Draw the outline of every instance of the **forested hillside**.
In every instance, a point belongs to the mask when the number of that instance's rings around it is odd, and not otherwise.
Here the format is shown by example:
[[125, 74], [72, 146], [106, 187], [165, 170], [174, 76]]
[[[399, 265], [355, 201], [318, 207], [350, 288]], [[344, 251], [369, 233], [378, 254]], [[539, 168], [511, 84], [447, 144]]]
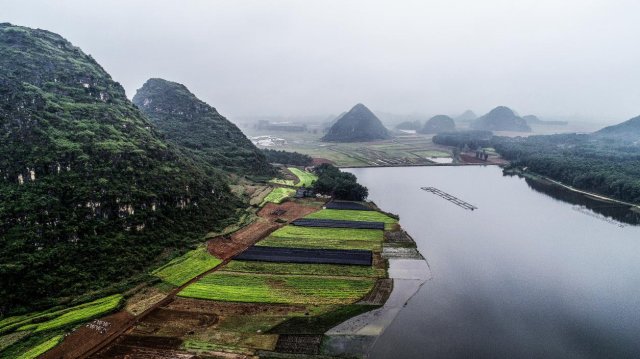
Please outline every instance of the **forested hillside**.
[[90, 290], [99, 290], [140, 272], [167, 247], [183, 247], [206, 229], [222, 225], [224, 220], [233, 217], [239, 201], [230, 194], [225, 180], [212, 169], [203, 169], [163, 140], [143, 114], [126, 98], [123, 88], [108, 75], [97, 62], [60, 36], [47, 31], [15, 26], [0, 23], [0, 315], [26, 308], [51, 304], [64, 297], [71, 299]]
[[186, 149], [186, 153], [197, 161], [203, 160], [204, 162], [225, 170], [249, 174], [258, 174], [271, 175], [275, 173], [262, 152], [242, 133], [238, 127], [219, 114], [215, 108], [200, 100], [183, 85], [173, 82], [155, 78], [148, 80], [133, 98], [133, 102], [145, 113], [160, 132], [165, 135], [168, 140]]
[[502, 156], [511, 161], [511, 167], [526, 168], [530, 171], [546, 176], [577, 188], [598, 193], [629, 202], [640, 203], [640, 147], [632, 144], [603, 140], [591, 135], [568, 134], [568, 135], [533, 136], [524, 138], [493, 137], [493, 146]]

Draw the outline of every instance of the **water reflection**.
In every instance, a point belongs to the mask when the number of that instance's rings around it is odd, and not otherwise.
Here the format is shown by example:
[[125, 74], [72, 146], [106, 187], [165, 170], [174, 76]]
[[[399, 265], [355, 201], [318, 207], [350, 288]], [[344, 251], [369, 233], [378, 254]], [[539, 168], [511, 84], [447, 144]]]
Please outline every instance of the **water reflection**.
[[524, 178], [529, 187], [538, 192], [543, 193], [555, 199], [575, 205], [572, 209], [590, 215], [586, 212], [582, 210], [585, 208], [607, 218], [630, 225], [640, 225], [640, 213], [632, 211], [630, 206], [613, 203], [589, 197], [583, 194], [566, 189], [559, 186], [548, 181]]

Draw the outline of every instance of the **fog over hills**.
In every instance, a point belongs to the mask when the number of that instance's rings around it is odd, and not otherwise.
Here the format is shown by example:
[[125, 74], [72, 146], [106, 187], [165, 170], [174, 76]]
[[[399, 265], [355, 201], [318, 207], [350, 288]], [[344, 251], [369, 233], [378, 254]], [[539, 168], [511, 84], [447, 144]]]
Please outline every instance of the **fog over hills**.
[[401, 114], [424, 113], [427, 118], [440, 112], [452, 116], [472, 108], [477, 115], [485, 113], [498, 104], [506, 104], [523, 114], [535, 114], [541, 118], [568, 120], [572, 117], [614, 124], [640, 114], [640, 88], [635, 84], [640, 76], [640, 47], [635, 46], [640, 27], [636, 14], [640, 13], [640, 1], [578, 1], [526, 0], [515, 2], [461, 0], [443, 3], [408, 1], [395, 4], [380, 1], [322, 2], [268, 1], [239, 5], [234, 2], [196, 2], [187, 7], [177, 2], [144, 0], [124, 2], [67, 0], [59, 2], [21, 0], [3, 1], [0, 21], [51, 30], [64, 36], [90, 54], [121, 82], [130, 99], [149, 77], [163, 77], [188, 85], [192, 92], [233, 120], [240, 116], [300, 116], [337, 114], [354, 103], [364, 102], [375, 111]]

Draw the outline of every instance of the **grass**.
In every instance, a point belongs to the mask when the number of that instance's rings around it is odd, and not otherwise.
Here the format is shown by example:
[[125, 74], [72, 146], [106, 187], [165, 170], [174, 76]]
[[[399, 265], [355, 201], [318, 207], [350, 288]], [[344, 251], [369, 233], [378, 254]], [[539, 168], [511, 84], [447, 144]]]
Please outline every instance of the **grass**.
[[123, 300], [123, 296], [120, 294], [116, 294], [111, 296], [106, 297], [78, 306], [72, 308], [60, 315], [46, 321], [24, 325], [18, 328], [19, 331], [30, 330], [37, 332], [54, 329], [73, 324], [89, 320], [111, 312], [119, 306]]
[[285, 188], [275, 188], [265, 197], [260, 205], [261, 206], [262, 206], [268, 202], [270, 202], [278, 204], [282, 202], [285, 198], [289, 197], [295, 193], [295, 189]]
[[295, 226], [286, 226], [272, 233], [270, 237], [257, 243], [258, 246], [266, 246], [300, 248], [350, 249], [380, 250], [383, 239], [383, 230], [365, 229], [335, 228], [301, 227]]
[[374, 267], [346, 265], [320, 264], [279, 263], [248, 261], [237, 261], [233, 260], [220, 270], [221, 271], [266, 274], [310, 275], [329, 276], [371, 277], [373, 278], [384, 277], [385, 273], [384, 269], [374, 268]]
[[193, 278], [213, 268], [223, 261], [209, 254], [204, 246], [187, 253], [171, 261], [165, 265], [155, 270], [152, 274], [166, 282], [176, 286], [180, 286], [186, 283]]
[[315, 174], [305, 171], [299, 169], [294, 167], [289, 167], [288, 170], [298, 177], [298, 181], [295, 185], [295, 186], [300, 187], [309, 187], [313, 185], [313, 184], [318, 178]]
[[72, 307], [61, 309], [52, 309], [40, 312], [31, 313], [27, 315], [9, 317], [0, 321], [0, 333], [6, 333], [16, 330], [21, 331], [32, 330], [36, 332], [53, 329], [91, 319], [110, 312], [118, 307], [123, 297], [119, 294], [102, 298], [94, 301], [85, 303]]
[[390, 227], [398, 222], [398, 220], [380, 212], [376, 211], [346, 210], [324, 209], [317, 212], [315, 212], [305, 217], [305, 218], [320, 219], [326, 219], [347, 220], [356, 221], [379, 222], [385, 222], [385, 229], [390, 229]]
[[276, 184], [291, 186], [293, 186], [295, 185], [295, 181], [291, 180], [277, 179], [273, 179], [268, 182]]
[[61, 342], [64, 336], [62, 335], [57, 335], [45, 341], [30, 349], [21, 355], [16, 358], [19, 359], [32, 359], [36, 358], [42, 354], [46, 352], [55, 346], [60, 342]]
[[313, 276], [274, 275], [247, 274], [220, 272], [214, 272], [204, 277], [199, 281], [190, 285], [177, 295], [184, 297], [222, 301], [258, 303], [299, 304], [351, 304], [359, 300], [373, 288], [376, 279], [368, 278], [357, 279]]

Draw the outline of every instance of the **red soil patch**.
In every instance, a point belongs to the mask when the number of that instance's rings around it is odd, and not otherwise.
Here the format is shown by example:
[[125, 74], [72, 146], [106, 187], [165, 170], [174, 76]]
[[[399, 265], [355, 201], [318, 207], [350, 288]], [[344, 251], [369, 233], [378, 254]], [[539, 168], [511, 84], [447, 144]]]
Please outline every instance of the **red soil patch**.
[[[52, 359], [75, 358], [80, 357], [99, 344], [108, 337], [114, 334], [124, 327], [128, 326], [134, 318], [134, 316], [125, 311], [123, 311], [101, 318], [100, 321], [108, 323], [108, 326], [100, 325], [90, 325], [93, 323], [103, 324], [94, 321], [80, 327], [68, 335], [63, 342], [52, 349], [43, 354], [40, 358]], [[100, 330], [100, 328], [105, 328], [105, 330]]]
[[321, 164], [334, 164], [334, 162], [328, 159], [324, 158], [317, 157], [313, 157], [313, 161], [312, 164], [313, 166], [317, 166]]
[[274, 221], [278, 219], [284, 220], [288, 222], [301, 218], [320, 209], [318, 206], [307, 205], [291, 201], [290, 201], [279, 204], [268, 202], [258, 213], [259, 216]]
[[212, 239], [207, 242], [207, 246], [209, 253], [221, 259], [226, 260], [242, 252], [280, 227], [280, 225], [262, 220], [259, 220], [235, 232], [229, 236], [219, 236]]

